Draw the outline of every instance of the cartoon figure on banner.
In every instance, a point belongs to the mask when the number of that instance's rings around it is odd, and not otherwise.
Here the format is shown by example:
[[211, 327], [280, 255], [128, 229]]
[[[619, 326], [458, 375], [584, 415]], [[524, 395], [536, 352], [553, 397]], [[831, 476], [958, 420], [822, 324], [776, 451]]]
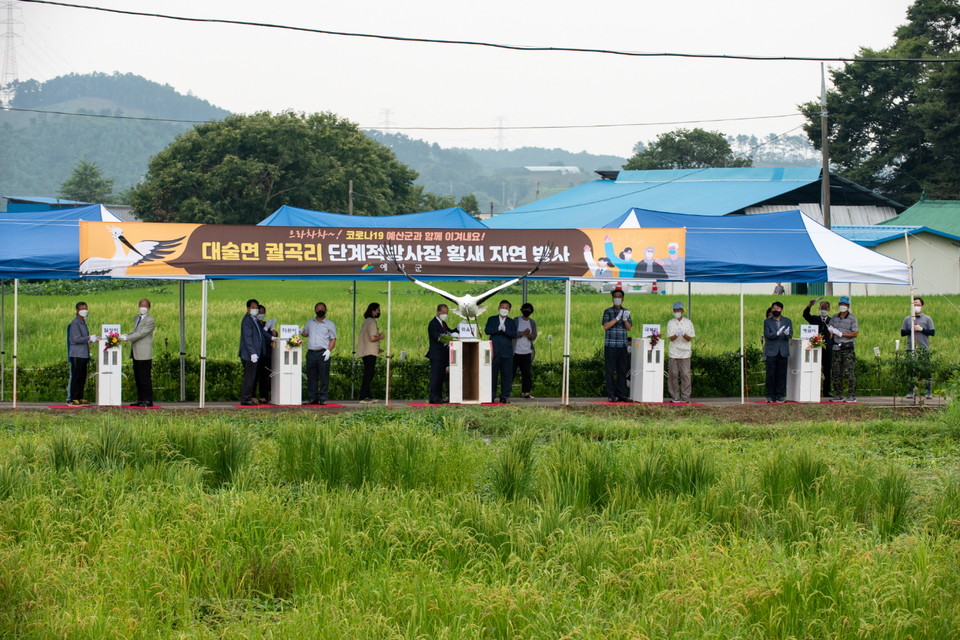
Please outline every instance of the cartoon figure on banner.
[[477, 318], [485, 312], [486, 307], [481, 304], [497, 292], [521, 281], [537, 272], [554, 254], [554, 243], [549, 243], [542, 252], [539, 260], [534, 267], [524, 274], [518, 277], [507, 281], [477, 296], [467, 295], [455, 296], [441, 289], [432, 286], [409, 275], [397, 259], [397, 253], [395, 248], [384, 246], [383, 253], [386, 260], [400, 273], [408, 279], [423, 288], [438, 294], [457, 305], [451, 309], [473, 325], [478, 325]]
[[645, 248], [644, 256], [644, 260], [639, 262], [635, 271], [634, 277], [646, 279], [667, 279], [667, 273], [662, 265], [660, 260], [655, 259], [655, 249], [652, 245]]
[[675, 242], [671, 242], [667, 244], [668, 256], [666, 259], [656, 261], [663, 267], [667, 275], [667, 279], [676, 280], [682, 280], [685, 275], [685, 259], [679, 255], [679, 243]]
[[592, 275], [597, 278], [614, 278], [618, 277], [612, 264], [609, 258], [605, 257], [600, 257], [595, 260], [593, 256], [591, 245], [584, 245], [584, 259]]
[[632, 259], [632, 247], [627, 247], [618, 253], [615, 251], [611, 235], [604, 236], [604, 250], [607, 258], [613, 265], [619, 269], [619, 278], [635, 278], [634, 273], [638, 263]]
[[107, 227], [113, 238], [116, 253], [111, 258], [101, 257], [89, 257], [80, 264], [79, 271], [81, 275], [103, 275], [117, 277], [126, 275], [127, 269], [132, 266], [145, 262], [161, 260], [174, 253], [186, 236], [170, 240], [146, 240], [132, 244], [124, 237], [122, 229], [118, 227]]

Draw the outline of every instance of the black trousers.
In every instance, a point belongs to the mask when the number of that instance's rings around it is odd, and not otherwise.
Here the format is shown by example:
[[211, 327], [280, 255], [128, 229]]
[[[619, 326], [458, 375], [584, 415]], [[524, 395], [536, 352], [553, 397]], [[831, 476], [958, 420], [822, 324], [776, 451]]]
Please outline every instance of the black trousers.
[[612, 398], [616, 400], [629, 398], [627, 391], [626, 380], [629, 367], [629, 355], [626, 347], [611, 347], [605, 346], [604, 351], [606, 382], [606, 393], [608, 398]]
[[258, 397], [264, 402], [269, 401], [271, 393], [271, 379], [272, 351], [268, 351], [265, 355], [261, 355], [258, 361], [255, 387], [258, 391]]
[[443, 387], [447, 379], [446, 369], [449, 362], [445, 359], [430, 359], [430, 369], [429, 392], [428, 401], [432, 404], [436, 404], [442, 402], [443, 398]]
[[89, 358], [73, 357], [69, 357], [70, 371], [70, 377], [68, 385], [68, 394], [67, 401], [84, 399]]
[[513, 379], [514, 364], [512, 355], [508, 357], [498, 356], [495, 355], [492, 364], [492, 381], [491, 392], [496, 394], [498, 376], [500, 380], [500, 390], [499, 397], [501, 401], [509, 400]]
[[786, 384], [788, 364], [788, 357], [783, 355], [773, 356], [766, 356], [766, 395], [768, 399], [779, 400], [784, 400], [786, 396]]
[[141, 360], [133, 359], [133, 370], [138, 402], [153, 402], [152, 377], [152, 360]]
[[321, 401], [326, 402], [328, 396], [328, 392], [330, 371], [330, 361], [323, 358], [326, 349], [308, 350], [306, 356], [307, 397], [309, 402], [316, 403]]
[[530, 394], [532, 387], [532, 364], [533, 354], [518, 354], [514, 353], [514, 376], [519, 371], [521, 382], [521, 392], [524, 394]]
[[374, 377], [377, 357], [376, 355], [368, 355], [362, 357], [363, 365], [363, 371], [361, 384], [359, 394], [361, 400], [372, 398], [371, 388], [371, 384]]
[[252, 401], [255, 388], [256, 375], [258, 364], [248, 360], [242, 360], [243, 368], [243, 379], [241, 393], [241, 402], [248, 402]]

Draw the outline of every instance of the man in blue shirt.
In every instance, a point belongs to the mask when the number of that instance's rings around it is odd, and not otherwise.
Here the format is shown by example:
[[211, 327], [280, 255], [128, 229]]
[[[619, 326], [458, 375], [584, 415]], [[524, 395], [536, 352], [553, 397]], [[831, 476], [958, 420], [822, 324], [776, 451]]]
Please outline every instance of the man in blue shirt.
[[624, 292], [620, 289], [615, 289], [612, 293], [613, 305], [603, 311], [602, 325], [605, 331], [604, 344], [605, 374], [607, 398], [611, 402], [630, 402], [626, 386], [626, 379], [629, 366], [628, 345], [628, 333], [632, 328], [630, 312], [623, 307]]

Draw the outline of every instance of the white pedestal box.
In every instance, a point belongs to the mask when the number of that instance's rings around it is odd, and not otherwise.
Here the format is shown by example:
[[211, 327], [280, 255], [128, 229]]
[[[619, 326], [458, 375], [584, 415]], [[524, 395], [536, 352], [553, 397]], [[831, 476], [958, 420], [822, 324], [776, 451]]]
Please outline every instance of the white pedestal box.
[[449, 401], [453, 404], [473, 404], [490, 403], [492, 399], [492, 342], [473, 339], [450, 341], [449, 380]]
[[299, 332], [299, 327], [295, 325], [281, 325], [279, 333], [279, 337], [274, 343], [271, 366], [271, 402], [276, 405], [291, 406], [300, 406], [302, 401], [302, 347], [289, 347], [286, 343], [289, 338]]
[[663, 339], [659, 340], [655, 346], [651, 347], [649, 338], [631, 338], [631, 380], [630, 397], [634, 402], [657, 403], [663, 403], [664, 362]]
[[101, 328], [101, 342], [95, 343], [97, 368], [97, 405], [102, 406], [120, 406], [122, 402], [122, 362], [123, 354], [122, 347], [119, 346], [105, 350], [105, 341], [110, 333], [121, 334], [121, 324], [103, 324]]
[[809, 343], [808, 339], [791, 339], [791, 349], [788, 361], [787, 384], [787, 400], [802, 403], [819, 403], [821, 398], [821, 366], [822, 348], [807, 348]]

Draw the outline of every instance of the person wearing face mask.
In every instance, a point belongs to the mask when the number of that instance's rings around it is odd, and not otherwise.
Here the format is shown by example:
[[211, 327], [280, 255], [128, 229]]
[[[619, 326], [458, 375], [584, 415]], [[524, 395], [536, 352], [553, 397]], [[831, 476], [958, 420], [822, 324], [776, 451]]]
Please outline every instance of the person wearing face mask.
[[259, 404], [253, 397], [259, 360], [263, 351], [263, 342], [264, 338], [262, 330], [256, 319], [259, 312], [259, 304], [256, 299], [247, 300], [246, 308], [247, 312], [241, 320], [240, 331], [240, 343], [238, 354], [243, 364], [243, 378], [241, 392], [241, 405], [252, 406]]
[[266, 307], [260, 303], [258, 307], [257, 323], [263, 334], [263, 348], [257, 363], [257, 370], [255, 388], [258, 392], [258, 401], [263, 404], [270, 403], [272, 363], [274, 344], [273, 338], [278, 335], [274, 328], [276, 320], [266, 321]]
[[[828, 322], [828, 329], [834, 337], [832, 370], [833, 402], [856, 402], [856, 372], [855, 339], [858, 335], [858, 322], [856, 317], [849, 312], [850, 298], [846, 296], [841, 296], [838, 303], [838, 313], [832, 316]], [[846, 384], [847, 398], [842, 396], [844, 382]]]
[[675, 242], [671, 242], [667, 244], [668, 254], [666, 259], [659, 262], [667, 274], [667, 279], [676, 280], [682, 279], [685, 272], [684, 258], [679, 255], [679, 243]]
[[771, 316], [764, 321], [764, 351], [766, 367], [766, 388], [767, 402], [784, 402], [786, 395], [786, 387], [788, 360], [792, 333], [792, 320], [782, 315], [783, 305], [778, 301], [771, 304]]
[[138, 314], [134, 320], [134, 331], [129, 334], [121, 334], [120, 339], [130, 343], [134, 377], [137, 394], [137, 401], [128, 406], [135, 407], [154, 407], [153, 401], [152, 380], [152, 347], [155, 328], [155, 321], [150, 312], [151, 304], [148, 299], [141, 299], [138, 303]]
[[449, 311], [447, 304], [438, 304], [435, 317], [428, 323], [428, 351], [426, 355], [430, 363], [430, 374], [428, 392], [428, 403], [433, 404], [442, 404], [446, 402], [443, 397], [443, 387], [447, 377], [447, 371], [449, 363], [449, 343], [442, 338], [453, 333], [446, 323]]
[[[913, 314], [905, 318], [901, 327], [901, 336], [908, 337], [906, 348], [909, 356], [920, 349], [929, 350], [929, 338], [935, 335], [935, 326], [931, 317], [923, 313], [924, 300], [918, 296], [913, 299]], [[932, 379], [926, 378], [926, 399], [932, 399]], [[914, 398], [915, 392], [911, 383], [911, 388], [907, 398]]]
[[645, 248], [644, 256], [644, 260], [638, 263], [636, 268], [634, 277], [649, 279], [667, 279], [667, 274], [660, 261], [655, 259], [655, 247], [649, 246]]
[[315, 317], [307, 321], [304, 326], [301, 335], [307, 338], [306, 367], [307, 400], [302, 403], [308, 405], [323, 405], [327, 402], [329, 382], [331, 353], [336, 343], [337, 336], [335, 324], [327, 316], [327, 308], [324, 302], [318, 302], [315, 306]]
[[821, 375], [822, 381], [821, 398], [830, 398], [832, 386], [833, 334], [829, 331], [828, 322], [830, 315], [830, 302], [825, 300], [820, 301], [818, 315], [814, 316], [811, 312], [812, 307], [818, 300], [813, 298], [802, 312], [804, 320], [808, 324], [817, 326], [819, 335], [825, 340], [825, 345], [821, 352]]
[[534, 310], [533, 305], [528, 302], [521, 305], [521, 315], [513, 319], [516, 324], [517, 337], [513, 342], [514, 362], [514, 377], [519, 370], [521, 382], [521, 397], [525, 399], [532, 399], [532, 364], [535, 354], [534, 342], [537, 336], [537, 324], [531, 317]]
[[607, 260], [617, 268], [620, 278], [633, 278], [637, 263], [632, 257], [632, 247], [627, 247], [618, 253], [615, 251], [611, 235], [604, 236], [604, 249]]
[[517, 326], [515, 320], [509, 317], [511, 302], [502, 299], [498, 307], [498, 315], [488, 317], [485, 327], [485, 332], [492, 342], [493, 359], [492, 366], [492, 382], [491, 391], [495, 393], [499, 377], [500, 383], [499, 403], [508, 404], [513, 380], [514, 356], [513, 343], [517, 336]]
[[76, 406], [90, 404], [85, 398], [85, 387], [90, 356], [90, 344], [100, 339], [97, 335], [90, 335], [86, 322], [88, 314], [88, 305], [83, 301], [75, 303], [75, 317], [68, 325], [66, 335], [67, 341], [68, 359], [70, 366], [70, 376], [66, 404]]
[[624, 292], [620, 289], [614, 289], [612, 293], [613, 306], [603, 310], [602, 325], [605, 331], [604, 340], [605, 382], [607, 397], [610, 402], [631, 402], [627, 393], [626, 380], [629, 365], [628, 348], [628, 333], [632, 328], [631, 313], [623, 307]]
[[683, 302], [675, 302], [672, 307], [674, 317], [668, 321], [666, 330], [669, 341], [668, 388], [673, 403], [689, 403], [691, 395], [691, 365], [692, 347], [691, 342], [696, 333], [693, 323], [684, 316]]
[[357, 353], [363, 363], [363, 374], [359, 392], [360, 398], [360, 403], [369, 404], [377, 401], [372, 398], [371, 385], [374, 376], [377, 357], [383, 351], [379, 347], [380, 342], [385, 338], [384, 334], [379, 331], [377, 320], [381, 315], [380, 304], [375, 302], [369, 304], [363, 315], [364, 320], [359, 332], [358, 348]]

